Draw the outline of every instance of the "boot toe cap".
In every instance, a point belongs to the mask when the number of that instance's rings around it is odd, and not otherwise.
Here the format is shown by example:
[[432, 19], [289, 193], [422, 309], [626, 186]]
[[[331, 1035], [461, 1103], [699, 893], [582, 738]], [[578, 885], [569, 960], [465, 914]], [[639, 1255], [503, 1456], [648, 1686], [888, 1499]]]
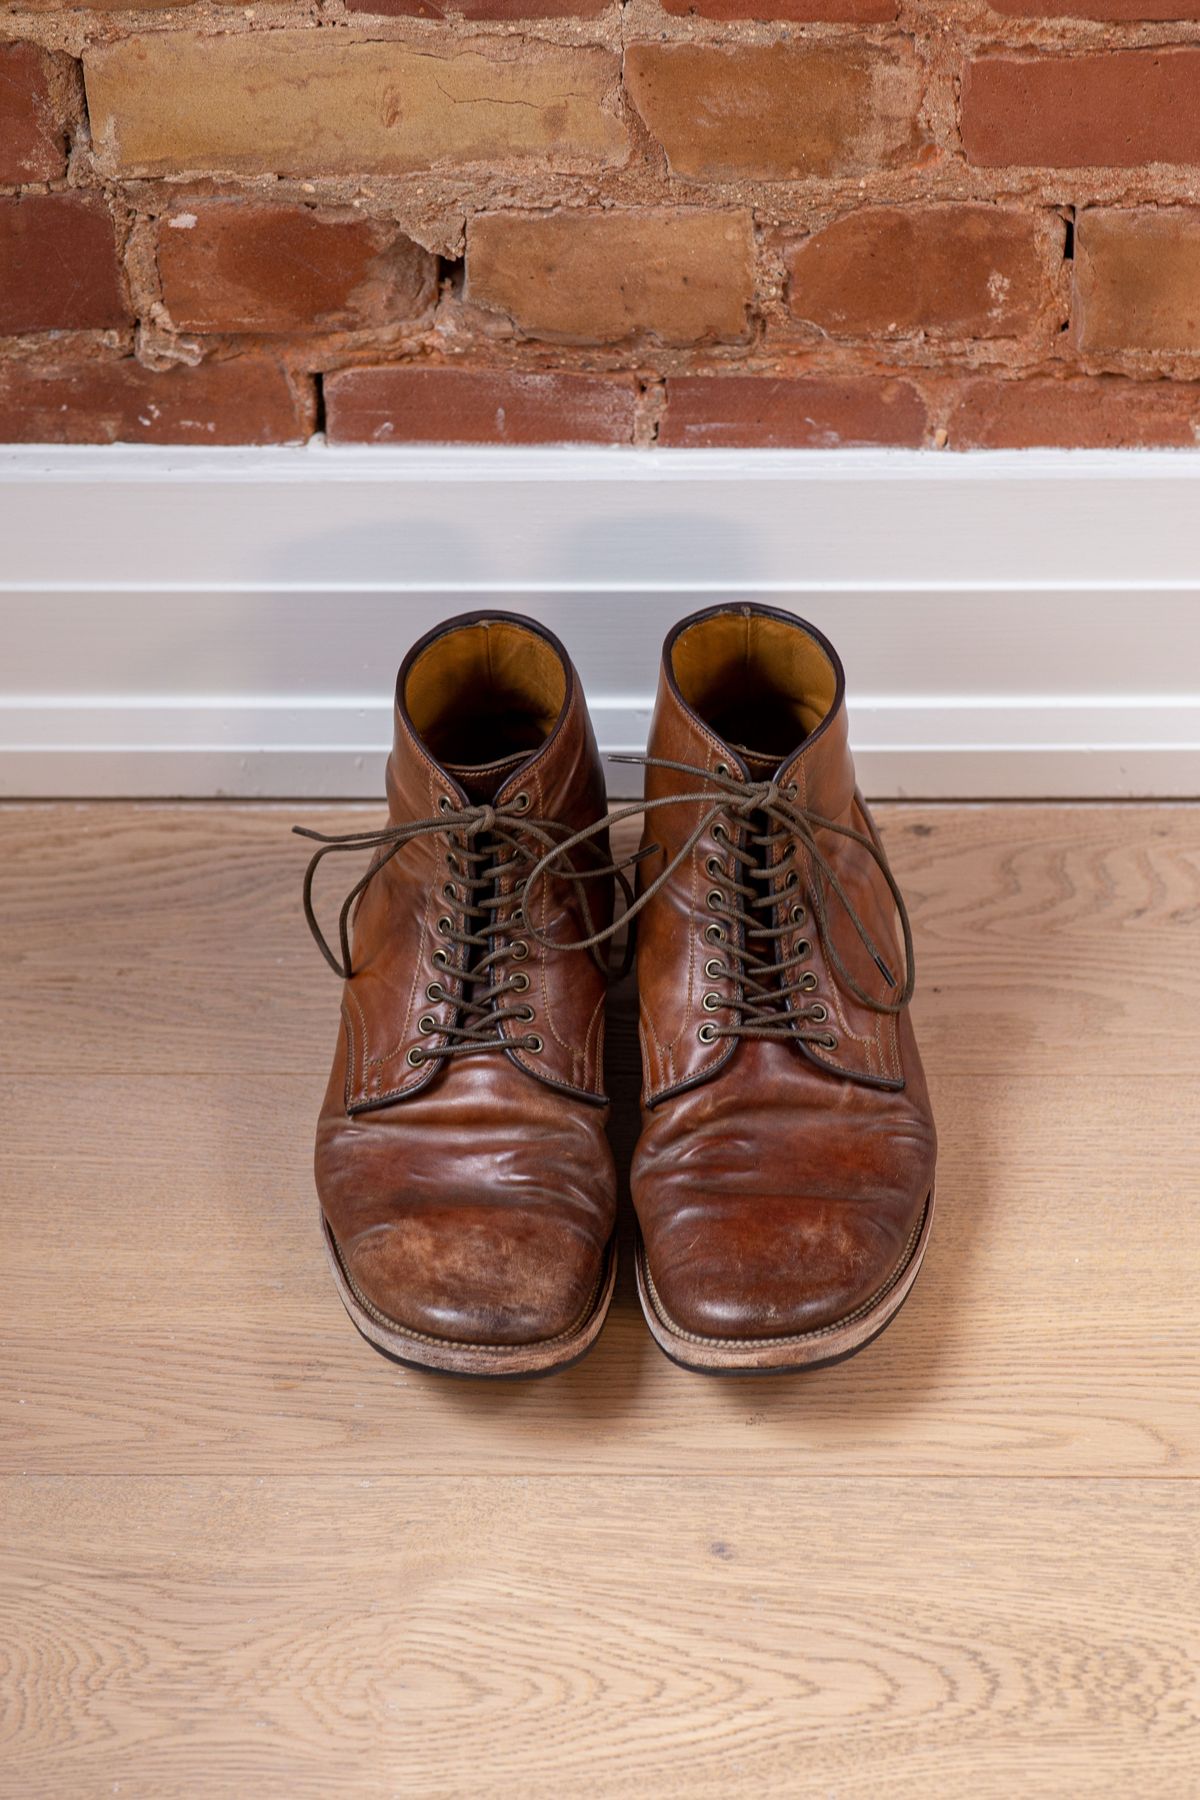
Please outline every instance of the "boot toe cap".
[[479, 1346], [533, 1344], [569, 1334], [584, 1319], [601, 1277], [603, 1253], [569, 1222], [510, 1208], [463, 1206], [437, 1212], [426, 1209], [374, 1225], [337, 1247], [354, 1289], [388, 1322], [421, 1337]]
[[910, 1236], [919, 1221], [892, 1205], [877, 1208], [864, 1203], [790, 1198], [759, 1199], [751, 1210], [708, 1198], [674, 1212], [664, 1229], [647, 1237], [646, 1258], [657, 1301], [675, 1328], [700, 1338], [734, 1342], [800, 1335], [844, 1323], [878, 1296], [903, 1263]]

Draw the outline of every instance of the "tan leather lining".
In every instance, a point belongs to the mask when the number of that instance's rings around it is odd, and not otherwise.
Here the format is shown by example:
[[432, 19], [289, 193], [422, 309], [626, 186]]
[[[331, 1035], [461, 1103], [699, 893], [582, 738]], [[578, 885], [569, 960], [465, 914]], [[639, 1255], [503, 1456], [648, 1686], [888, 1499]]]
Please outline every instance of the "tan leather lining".
[[[416, 731], [439, 760], [468, 765], [503, 760], [507, 754], [536, 749], [552, 732], [566, 700], [567, 676], [553, 647], [537, 634], [503, 620], [484, 620], [440, 635], [415, 659], [405, 681], [404, 704]], [[486, 745], [486, 757], [476, 755], [476, 744]]]
[[782, 620], [732, 611], [699, 620], [676, 638], [672, 650], [672, 670], [681, 695], [695, 713], [728, 740], [778, 760], [792, 751], [827, 717], [837, 695], [836, 671], [819, 644], [802, 630]]

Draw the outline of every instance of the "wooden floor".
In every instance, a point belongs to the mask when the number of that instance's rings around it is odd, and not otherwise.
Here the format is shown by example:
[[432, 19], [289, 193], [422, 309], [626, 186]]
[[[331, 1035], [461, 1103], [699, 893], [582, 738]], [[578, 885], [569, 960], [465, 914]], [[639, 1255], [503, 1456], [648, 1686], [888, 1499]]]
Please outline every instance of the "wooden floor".
[[[0, 809], [0, 1165], [4, 1359], [0, 1550], [0, 1793], [26, 1800], [376, 1797], [963, 1797], [1200, 1796], [1200, 809], [1175, 806], [890, 806], [879, 812], [918, 935], [917, 1017], [940, 1125], [939, 1217], [921, 1281], [893, 1329], [855, 1361], [805, 1378], [711, 1382], [665, 1362], [639, 1317], [627, 1260], [610, 1323], [588, 1361], [552, 1381], [504, 1386], [444, 1382], [391, 1367], [357, 1337], [338, 1304], [318, 1236], [309, 1144], [335, 1033], [338, 991], [300, 921], [298, 819], [336, 825], [352, 810], [108, 805]], [[619, 1142], [629, 1151], [636, 1085], [629, 994], [620, 995], [613, 1030]]]

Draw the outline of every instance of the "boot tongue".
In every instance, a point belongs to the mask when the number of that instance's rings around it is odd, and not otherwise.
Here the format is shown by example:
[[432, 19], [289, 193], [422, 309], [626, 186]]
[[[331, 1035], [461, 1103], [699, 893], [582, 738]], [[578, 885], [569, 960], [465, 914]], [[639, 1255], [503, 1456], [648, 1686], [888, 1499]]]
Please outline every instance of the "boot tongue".
[[735, 750], [746, 766], [752, 778], [758, 780], [770, 780], [788, 757], [756, 751], [739, 744], [735, 744], [730, 747]]
[[471, 802], [475, 804], [490, 804], [512, 771], [529, 759], [529, 752], [523, 749], [504, 759], [481, 766], [445, 762], [443, 766], [461, 786]]

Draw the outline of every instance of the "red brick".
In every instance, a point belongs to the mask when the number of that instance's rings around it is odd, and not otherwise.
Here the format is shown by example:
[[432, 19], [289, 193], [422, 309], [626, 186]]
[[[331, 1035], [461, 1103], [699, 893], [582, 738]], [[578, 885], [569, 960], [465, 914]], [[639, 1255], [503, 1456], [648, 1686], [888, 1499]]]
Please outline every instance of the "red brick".
[[1076, 298], [1075, 339], [1086, 350], [1200, 351], [1200, 208], [1166, 208], [1148, 211], [1093, 209], [1079, 215], [1074, 269]]
[[506, 312], [524, 332], [545, 339], [580, 342], [617, 341], [646, 331], [671, 344], [744, 337], [754, 290], [754, 236], [749, 212], [665, 211], [573, 211], [536, 215], [488, 214], [476, 216], [468, 231], [467, 298]]
[[347, 11], [353, 13], [452, 20], [517, 20], [567, 17], [580, 18], [595, 18], [616, 4], [618, 0], [347, 0]]
[[906, 335], [1002, 337], [1015, 335], [1034, 324], [1045, 297], [1044, 237], [1056, 238], [1060, 255], [1065, 227], [1058, 218], [1049, 229], [1037, 215], [986, 205], [946, 205], [921, 208], [864, 208], [841, 218], [802, 242], [789, 256], [789, 306], [796, 317], [834, 336]]
[[1069, 56], [986, 57], [967, 64], [961, 104], [962, 138], [968, 161], [981, 166], [1071, 167], [1132, 166], [1155, 162], [1186, 164], [1200, 162], [1200, 48], [1171, 48]]
[[1200, 0], [989, 0], [993, 10], [1010, 16], [1040, 18], [1071, 17], [1098, 20], [1125, 21], [1168, 21], [1200, 18]]
[[325, 383], [327, 433], [332, 442], [510, 443], [527, 444], [544, 442], [619, 443], [632, 440], [637, 389], [633, 376], [603, 376], [563, 372], [481, 371], [452, 368], [364, 367], [329, 375]]
[[18, 42], [0, 45], [0, 184], [17, 185], [54, 180], [62, 176], [66, 166], [66, 130], [57, 99], [58, 83], [54, 57], [32, 44]]
[[860, 44], [813, 44], [797, 42], [743, 47], [634, 43], [626, 51], [625, 72], [627, 90], [651, 133], [663, 144], [673, 174], [706, 180], [788, 180], [810, 175], [845, 175], [911, 162], [918, 143], [916, 119], [921, 87], [919, 68], [910, 53]]
[[428, 308], [435, 293], [436, 260], [388, 223], [355, 216], [333, 215], [303, 206], [274, 206], [221, 199], [178, 204], [159, 225], [158, 262], [164, 300], [175, 325], [186, 330], [273, 333], [356, 329], [412, 319]]
[[1012, 449], [1032, 447], [1093, 448], [1105, 449], [1195, 445], [1200, 435], [1200, 384], [1159, 381], [1141, 382], [1117, 376], [1016, 379], [976, 378], [963, 384], [947, 421], [950, 449]]
[[675, 16], [699, 16], [723, 20], [785, 20], [801, 22], [890, 23], [897, 17], [898, 9], [897, 0], [661, 0], [664, 11]]
[[0, 266], [6, 271], [0, 285], [0, 332], [9, 333], [106, 328], [126, 323], [129, 315], [121, 290], [113, 224], [103, 200], [75, 193], [0, 198]]
[[85, 444], [121, 442], [151, 444], [267, 444], [301, 441], [312, 432], [311, 405], [297, 400], [285, 371], [271, 360], [250, 357], [154, 372], [133, 360], [80, 363], [68, 368], [43, 368], [24, 362], [0, 367], [0, 441]]
[[869, 377], [802, 376], [779, 378], [744, 375], [718, 375], [709, 377], [671, 377], [666, 383], [666, 407], [657, 442], [675, 447], [741, 447], [830, 448], [860, 445], [920, 445], [926, 432], [926, 408], [916, 389], [905, 380]]

